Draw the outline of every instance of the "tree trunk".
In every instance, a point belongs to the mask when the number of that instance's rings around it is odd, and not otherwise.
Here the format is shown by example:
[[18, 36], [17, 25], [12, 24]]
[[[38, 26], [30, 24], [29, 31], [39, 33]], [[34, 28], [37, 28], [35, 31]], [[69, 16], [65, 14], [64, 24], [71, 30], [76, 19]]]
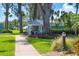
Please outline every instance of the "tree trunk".
[[34, 4], [34, 9], [33, 20], [37, 18], [37, 3]]
[[6, 7], [5, 18], [5, 30], [8, 31], [8, 21], [9, 9], [9, 5], [10, 4], [6, 3]]
[[45, 34], [49, 33], [50, 24], [49, 23], [49, 17], [46, 15], [48, 14], [44, 15], [43, 16], [43, 29]]
[[50, 25], [49, 20], [50, 22], [49, 18], [50, 16], [50, 12], [52, 4], [44, 3], [46, 4], [41, 5], [43, 4], [40, 4], [40, 7], [42, 11], [42, 15], [43, 21], [43, 31], [45, 34], [49, 33]]
[[64, 52], [67, 48], [66, 47], [66, 37], [63, 37], [63, 50]]
[[78, 14], [78, 4], [76, 2], [76, 14]]
[[20, 33], [23, 33], [22, 22], [22, 15], [21, 11], [22, 7], [21, 9], [21, 3], [18, 3], [18, 15], [19, 25]]
[[32, 18], [37, 18], [41, 20], [43, 20], [43, 33], [47, 34], [49, 31], [50, 26], [49, 22], [49, 18], [51, 14], [50, 13], [51, 8], [52, 4], [50, 3], [40, 3], [36, 4], [35, 5], [33, 4], [29, 5], [30, 9], [30, 16], [35, 16]]

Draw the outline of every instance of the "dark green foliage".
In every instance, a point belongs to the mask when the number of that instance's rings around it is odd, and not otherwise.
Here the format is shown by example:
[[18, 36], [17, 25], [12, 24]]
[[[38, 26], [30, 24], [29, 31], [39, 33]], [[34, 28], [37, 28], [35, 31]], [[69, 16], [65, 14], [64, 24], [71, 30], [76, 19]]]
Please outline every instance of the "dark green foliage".
[[3, 30], [2, 33], [12, 33], [12, 31], [8, 30], [9, 31]]

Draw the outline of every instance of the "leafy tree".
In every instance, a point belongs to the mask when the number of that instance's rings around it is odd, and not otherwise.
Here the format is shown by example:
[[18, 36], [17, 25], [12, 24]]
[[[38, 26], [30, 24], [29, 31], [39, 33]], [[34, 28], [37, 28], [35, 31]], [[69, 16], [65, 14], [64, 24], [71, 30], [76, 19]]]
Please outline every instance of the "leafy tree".
[[43, 31], [44, 33], [48, 33], [49, 31], [50, 24], [49, 23], [49, 19], [51, 14], [51, 10], [52, 4], [50, 3], [51, 4], [47, 3], [44, 4], [41, 3], [37, 4], [29, 4], [29, 9], [32, 11], [30, 13], [31, 19], [37, 19], [35, 18], [43, 20]]
[[24, 32], [23, 31], [22, 24], [22, 4], [20, 3], [16, 4], [13, 4], [13, 7], [11, 8], [13, 13], [18, 17], [19, 27], [20, 33]]
[[13, 21], [11, 22], [13, 26], [14, 28], [15, 26], [18, 30], [18, 20], [17, 19], [13, 19], [15, 20], [11, 20]]
[[19, 22], [20, 32], [21, 34], [23, 32], [22, 25], [22, 4], [20, 3], [18, 3], [18, 18]]
[[9, 14], [9, 10], [12, 6], [12, 4], [10, 3], [2, 3], [2, 5], [6, 11], [5, 11], [4, 15], [5, 13], [5, 31], [7, 32], [9, 30], [8, 27], [8, 17], [10, 13]]
[[50, 26], [49, 19], [51, 14], [51, 10], [52, 4], [50, 3], [51, 4], [48, 3], [44, 4], [39, 4], [40, 7], [38, 7], [42, 9], [40, 10], [43, 21], [43, 25], [44, 23], [43, 27], [44, 33], [48, 33], [49, 31]]

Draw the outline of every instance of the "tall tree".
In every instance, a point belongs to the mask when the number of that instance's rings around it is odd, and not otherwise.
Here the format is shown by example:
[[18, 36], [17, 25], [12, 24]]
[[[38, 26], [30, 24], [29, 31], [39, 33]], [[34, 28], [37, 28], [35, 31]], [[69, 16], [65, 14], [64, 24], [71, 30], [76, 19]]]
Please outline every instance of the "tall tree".
[[39, 4], [33, 3], [32, 4], [28, 4], [29, 8], [30, 19], [34, 19], [33, 20], [37, 18], [37, 5]]
[[49, 19], [51, 15], [51, 10], [52, 4], [50, 3], [40, 3], [36, 4], [33, 4], [29, 5], [31, 11], [30, 14], [33, 18], [34, 20], [34, 18], [38, 18], [42, 20], [43, 20], [43, 31], [44, 33], [48, 33], [49, 31], [50, 26], [49, 21]]
[[[72, 3], [69, 3], [69, 5], [74, 5], [74, 6], [76, 9], [75, 14], [76, 12], [76, 16], [78, 16], [79, 4], [79, 3], [74, 3], [76, 4]], [[76, 36], [77, 35], [78, 25], [79, 25], [78, 22], [76, 22], [72, 25], [72, 29], [76, 30], [75, 31]]]
[[13, 27], [17, 27], [15, 28], [18, 29], [18, 23], [17, 19], [13, 19], [15, 20], [11, 20], [13, 21], [11, 22]]
[[23, 31], [22, 24], [22, 4], [20, 3], [18, 3], [18, 17], [19, 23], [20, 33], [24, 32]]
[[76, 4], [72, 3], [69, 3], [69, 5], [73, 5], [74, 4], [75, 9], [76, 7], [76, 14], [78, 14], [79, 7], [79, 3], [74, 3]]
[[76, 10], [76, 14], [78, 14], [79, 7], [79, 3], [76, 3], [75, 6]]
[[22, 9], [22, 4], [20, 3], [16, 4], [13, 4], [12, 11], [18, 18], [19, 26], [20, 33], [24, 32], [23, 31], [22, 24], [22, 12], [23, 14]]
[[46, 3], [44, 4], [39, 4], [40, 12], [41, 15], [39, 16], [43, 16], [41, 18], [43, 21], [43, 31], [46, 35], [49, 31], [50, 27], [49, 19], [51, 15], [51, 10], [52, 4], [50, 3]]
[[75, 22], [77, 23], [73, 24], [72, 28], [75, 32], [75, 35], [78, 35], [78, 32], [77, 32], [79, 29], [79, 22]]
[[5, 9], [5, 14], [4, 12], [5, 16], [5, 30], [7, 33], [8, 29], [8, 17], [10, 13], [9, 12], [9, 8], [13, 5], [9, 3], [3, 3], [2, 5]]
[[51, 18], [52, 22], [54, 18], [53, 13], [54, 15], [54, 10], [51, 10]]

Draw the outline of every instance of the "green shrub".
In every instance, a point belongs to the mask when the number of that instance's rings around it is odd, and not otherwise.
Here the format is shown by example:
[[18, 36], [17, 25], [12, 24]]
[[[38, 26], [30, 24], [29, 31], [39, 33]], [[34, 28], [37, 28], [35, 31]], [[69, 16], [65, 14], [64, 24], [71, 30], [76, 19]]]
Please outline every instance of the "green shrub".
[[8, 30], [9, 31], [3, 30], [2, 33], [12, 33], [12, 31]]
[[11, 30], [12, 32], [12, 34], [16, 35], [20, 34], [20, 31], [18, 30]]
[[72, 33], [70, 34], [74, 34], [74, 31], [68, 28], [57, 28], [59, 29], [55, 28], [53, 28], [49, 30], [53, 33], [57, 33], [61, 34], [63, 32], [68, 33], [66, 34]]

